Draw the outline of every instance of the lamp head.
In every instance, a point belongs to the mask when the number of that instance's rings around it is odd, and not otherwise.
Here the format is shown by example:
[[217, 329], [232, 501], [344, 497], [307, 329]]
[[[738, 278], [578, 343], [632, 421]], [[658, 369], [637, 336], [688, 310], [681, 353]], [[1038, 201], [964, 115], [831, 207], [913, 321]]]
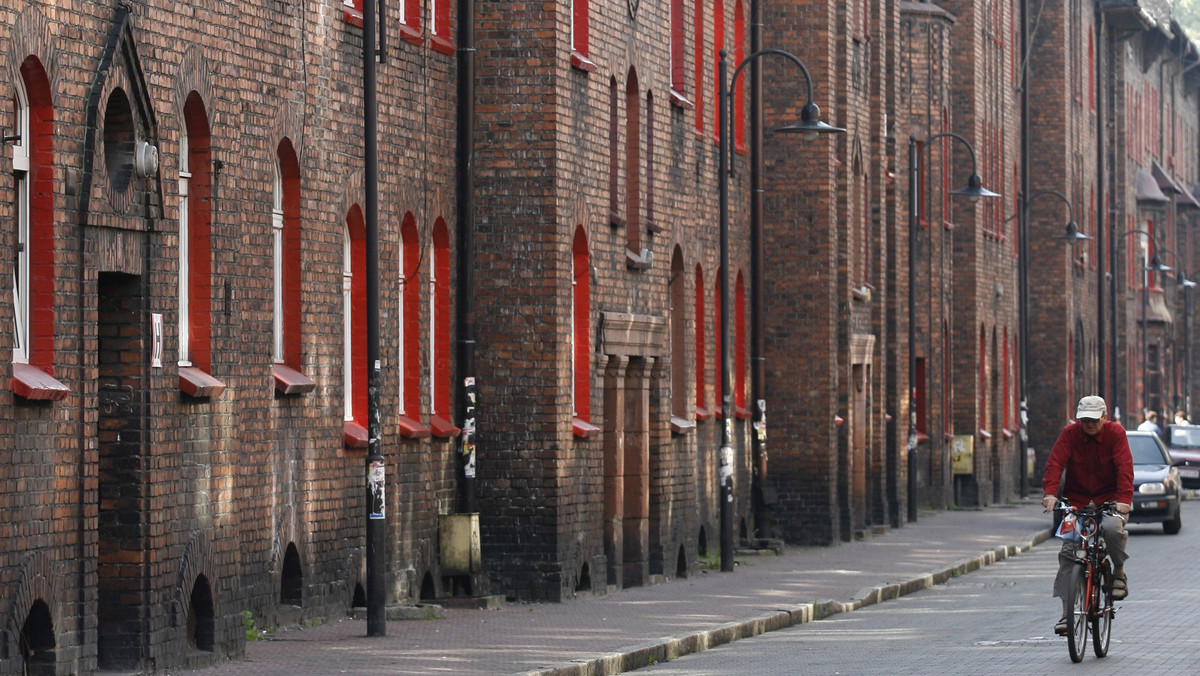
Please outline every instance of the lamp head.
[[1001, 197], [998, 193], [993, 192], [982, 186], [982, 179], [978, 173], [974, 173], [969, 177], [967, 187], [961, 190], [953, 191], [952, 194], [965, 196], [973, 203], [978, 202], [980, 198], [990, 198]]
[[1190, 280], [1185, 277], [1181, 277], [1180, 281], [1178, 283], [1179, 286], [1186, 290], [1197, 286], [1197, 282]]
[[1151, 258], [1151, 263], [1144, 268], [1145, 270], [1150, 271], [1163, 273], [1173, 271], [1172, 267], [1164, 264], [1160, 261], [1157, 251]]
[[1093, 239], [1092, 237], [1081, 232], [1076, 222], [1072, 220], [1067, 224], [1065, 234], [1056, 238], [1071, 241], [1080, 241]]
[[820, 109], [815, 103], [809, 102], [802, 109], [800, 123], [788, 125], [774, 129], [776, 133], [800, 133], [805, 140], [815, 140], [821, 133], [844, 133], [845, 129], [829, 125], [820, 120]]

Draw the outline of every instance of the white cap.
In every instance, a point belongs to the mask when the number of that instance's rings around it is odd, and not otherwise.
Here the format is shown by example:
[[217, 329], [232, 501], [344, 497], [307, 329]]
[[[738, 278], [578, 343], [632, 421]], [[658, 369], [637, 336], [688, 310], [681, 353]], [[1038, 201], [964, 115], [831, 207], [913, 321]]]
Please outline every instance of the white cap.
[[1078, 404], [1076, 414], [1076, 419], [1084, 418], [1089, 419], [1099, 419], [1107, 412], [1106, 404], [1103, 398], [1095, 395], [1090, 395], [1081, 398]]

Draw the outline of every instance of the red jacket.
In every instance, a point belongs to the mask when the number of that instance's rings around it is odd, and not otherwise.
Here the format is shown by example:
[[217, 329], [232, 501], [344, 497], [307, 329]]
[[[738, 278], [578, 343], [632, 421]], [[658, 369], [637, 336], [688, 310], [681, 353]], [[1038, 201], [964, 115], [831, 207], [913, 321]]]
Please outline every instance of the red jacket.
[[1061, 495], [1073, 506], [1082, 507], [1093, 501], [1097, 504], [1113, 501], [1131, 504], [1133, 493], [1133, 467], [1132, 456], [1124, 428], [1118, 423], [1106, 421], [1094, 437], [1088, 435], [1079, 423], [1073, 423], [1064, 428], [1054, 446], [1047, 462], [1042, 482], [1044, 495], [1057, 495], [1064, 466], [1066, 467], [1066, 476]]

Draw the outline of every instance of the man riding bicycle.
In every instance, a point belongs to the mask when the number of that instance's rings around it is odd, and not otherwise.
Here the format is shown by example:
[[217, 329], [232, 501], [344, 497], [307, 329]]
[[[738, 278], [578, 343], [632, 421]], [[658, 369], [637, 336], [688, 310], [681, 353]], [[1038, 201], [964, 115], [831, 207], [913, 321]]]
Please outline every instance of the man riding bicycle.
[[[1116, 501], [1118, 517], [1102, 521], [1102, 531], [1114, 568], [1112, 598], [1117, 601], [1126, 597], [1128, 590], [1127, 581], [1123, 566], [1128, 556], [1126, 549], [1128, 534], [1124, 528], [1133, 498], [1133, 469], [1132, 456], [1124, 428], [1118, 424], [1107, 420], [1107, 408], [1103, 398], [1093, 395], [1083, 397], [1078, 403], [1075, 422], [1063, 429], [1050, 454], [1042, 481], [1044, 493], [1042, 504], [1046, 510], [1054, 509], [1060, 499], [1078, 508]], [[1064, 542], [1059, 558], [1059, 569], [1054, 582], [1054, 595], [1063, 601], [1063, 616], [1055, 627], [1055, 634], [1066, 635], [1068, 628], [1068, 587], [1077, 547], [1074, 543]]]

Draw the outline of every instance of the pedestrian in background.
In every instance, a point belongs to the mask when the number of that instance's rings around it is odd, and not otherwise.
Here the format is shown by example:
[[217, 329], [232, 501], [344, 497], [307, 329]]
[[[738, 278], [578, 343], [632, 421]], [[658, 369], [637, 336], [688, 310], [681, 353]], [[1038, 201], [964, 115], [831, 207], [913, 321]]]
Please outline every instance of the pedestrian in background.
[[[1133, 493], [1133, 461], [1125, 430], [1121, 425], [1107, 420], [1107, 407], [1103, 398], [1091, 395], [1082, 398], [1077, 404], [1076, 421], [1063, 429], [1052, 449], [1046, 465], [1042, 482], [1044, 493], [1042, 504], [1046, 510], [1053, 510], [1061, 500], [1077, 508], [1101, 505], [1108, 502], [1116, 502], [1117, 517], [1103, 520], [1101, 525], [1108, 552], [1114, 564], [1113, 600], [1124, 599], [1129, 590], [1123, 565], [1128, 557], [1126, 550], [1128, 534], [1124, 527], [1131, 505]], [[1066, 541], [1059, 553], [1059, 568], [1053, 585], [1053, 595], [1062, 599], [1064, 613], [1055, 627], [1055, 634], [1065, 635], [1067, 631], [1068, 591], [1071, 570], [1075, 564], [1077, 543]]]
[[1174, 417], [1174, 424], [1179, 425], [1186, 425], [1190, 424], [1185, 413], [1181, 410], [1176, 410]]
[[1137, 429], [1140, 431], [1152, 431], [1157, 435], [1161, 436], [1161, 429], [1157, 422], [1157, 411], [1149, 410], [1144, 415], [1144, 419], [1139, 425]]

